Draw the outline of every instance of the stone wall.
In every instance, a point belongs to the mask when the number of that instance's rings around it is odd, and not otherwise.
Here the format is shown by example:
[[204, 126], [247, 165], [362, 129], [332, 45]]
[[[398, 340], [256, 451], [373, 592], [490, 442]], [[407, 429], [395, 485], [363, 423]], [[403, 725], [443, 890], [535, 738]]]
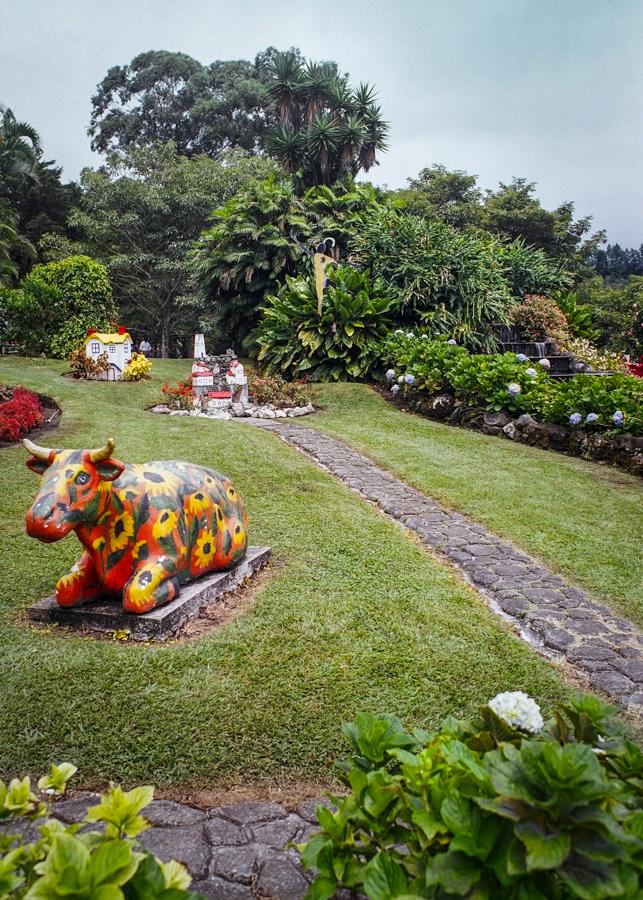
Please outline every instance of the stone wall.
[[416, 399], [404, 404], [410, 409], [422, 415], [452, 424], [475, 429], [489, 435], [493, 435], [539, 447], [569, 454], [590, 460], [609, 463], [635, 475], [643, 476], [643, 438], [627, 434], [610, 435], [604, 431], [585, 431], [549, 423], [540, 423], [527, 413], [516, 417], [504, 412], [490, 412], [481, 408], [457, 406], [453, 396], [449, 394], [440, 394]]

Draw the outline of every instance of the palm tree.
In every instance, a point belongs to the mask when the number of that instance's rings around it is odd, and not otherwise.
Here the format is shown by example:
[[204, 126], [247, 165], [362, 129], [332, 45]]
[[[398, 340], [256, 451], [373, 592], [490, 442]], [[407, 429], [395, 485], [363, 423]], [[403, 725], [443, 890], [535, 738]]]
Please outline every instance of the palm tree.
[[11, 109], [0, 107], [1, 116], [0, 123], [0, 178], [9, 175], [24, 175], [37, 180], [37, 168], [38, 158], [42, 151], [40, 137], [34, 128], [27, 123], [17, 121]]
[[339, 74], [336, 63], [304, 61], [293, 51], [275, 54], [269, 64], [270, 83], [268, 93], [274, 104], [278, 123], [268, 135], [267, 148], [293, 178], [300, 192], [316, 185], [332, 185], [347, 175], [354, 176], [362, 169], [368, 171], [376, 162], [377, 153], [387, 149], [386, 136], [388, 128], [375, 101], [375, 92], [372, 86], [362, 82], [355, 91], [351, 90], [347, 76]]

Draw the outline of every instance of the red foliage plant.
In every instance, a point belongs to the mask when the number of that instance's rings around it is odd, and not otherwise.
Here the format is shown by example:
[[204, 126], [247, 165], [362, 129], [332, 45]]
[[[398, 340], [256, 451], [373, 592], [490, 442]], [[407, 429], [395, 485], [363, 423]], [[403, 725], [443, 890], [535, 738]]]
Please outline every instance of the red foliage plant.
[[13, 391], [12, 398], [0, 403], [0, 440], [14, 442], [32, 429], [43, 422], [42, 409], [38, 398], [34, 393], [18, 386]]

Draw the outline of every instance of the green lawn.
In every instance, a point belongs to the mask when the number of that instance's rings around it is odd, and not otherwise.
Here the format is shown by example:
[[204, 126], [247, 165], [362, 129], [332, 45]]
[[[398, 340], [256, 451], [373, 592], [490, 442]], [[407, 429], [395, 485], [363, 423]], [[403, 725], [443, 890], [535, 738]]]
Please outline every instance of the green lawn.
[[619, 470], [439, 423], [399, 410], [363, 384], [321, 385], [317, 393], [326, 410], [304, 422], [347, 441], [413, 485], [444, 502], [449, 507], [460, 510], [541, 559], [551, 567], [638, 624], [643, 626], [643, 587], [641, 557], [643, 542], [643, 482]]
[[[274, 436], [248, 425], [155, 416], [143, 411], [158, 395], [161, 382], [187, 372], [186, 362], [154, 362], [154, 381], [142, 385], [79, 383], [60, 377], [65, 364], [0, 358], [0, 382], [20, 383], [56, 397], [65, 410], [61, 426], [49, 439], [54, 446], [95, 446], [114, 435], [119, 456], [130, 462], [177, 457], [219, 468], [237, 481], [251, 516], [251, 542], [274, 547], [273, 576], [249, 610], [224, 630], [189, 643], [145, 646], [70, 636], [25, 625], [23, 607], [50, 592], [54, 581], [80, 552], [75, 537], [47, 546], [25, 536], [22, 518], [37, 489], [37, 479], [25, 466], [23, 448], [0, 449], [0, 723], [0, 770], [2, 775], [43, 771], [52, 761], [71, 760], [79, 766], [86, 785], [111, 779], [193, 788], [233, 779], [328, 779], [332, 761], [345, 750], [339, 725], [362, 709], [396, 711], [408, 725], [434, 726], [446, 714], [466, 715], [501, 689], [524, 689], [548, 706], [566, 690], [556, 672], [510, 632], [466, 585], [370, 506]], [[341, 425], [341, 404], [334, 420], [329, 412], [319, 423]], [[353, 395], [380, 408], [364, 388]]]

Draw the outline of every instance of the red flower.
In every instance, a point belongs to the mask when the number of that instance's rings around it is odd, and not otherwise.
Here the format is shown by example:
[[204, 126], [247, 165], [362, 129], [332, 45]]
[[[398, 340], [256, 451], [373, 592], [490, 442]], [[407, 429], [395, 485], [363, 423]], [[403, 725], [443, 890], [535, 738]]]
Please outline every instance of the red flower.
[[128, 332], [125, 326], [121, 325], [119, 325], [118, 328], [118, 334], [121, 335], [122, 335]]

